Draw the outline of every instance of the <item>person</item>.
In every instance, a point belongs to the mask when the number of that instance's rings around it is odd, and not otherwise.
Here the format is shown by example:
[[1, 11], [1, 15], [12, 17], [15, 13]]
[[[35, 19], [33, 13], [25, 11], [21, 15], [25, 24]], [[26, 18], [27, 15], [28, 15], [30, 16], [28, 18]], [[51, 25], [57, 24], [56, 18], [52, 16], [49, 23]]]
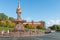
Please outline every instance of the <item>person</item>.
[[6, 32], [9, 33], [9, 30]]
[[2, 32], [2, 36], [4, 33], [4, 29]]

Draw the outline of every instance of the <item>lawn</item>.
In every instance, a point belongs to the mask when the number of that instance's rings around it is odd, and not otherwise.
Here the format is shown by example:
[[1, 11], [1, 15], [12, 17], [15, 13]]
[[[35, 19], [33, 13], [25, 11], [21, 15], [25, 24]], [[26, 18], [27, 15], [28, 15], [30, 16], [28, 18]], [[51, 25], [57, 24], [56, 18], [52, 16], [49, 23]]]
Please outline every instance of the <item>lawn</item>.
[[2, 27], [0, 27], [0, 32], [4, 30], [5, 31], [10, 30], [14, 30], [14, 28]]

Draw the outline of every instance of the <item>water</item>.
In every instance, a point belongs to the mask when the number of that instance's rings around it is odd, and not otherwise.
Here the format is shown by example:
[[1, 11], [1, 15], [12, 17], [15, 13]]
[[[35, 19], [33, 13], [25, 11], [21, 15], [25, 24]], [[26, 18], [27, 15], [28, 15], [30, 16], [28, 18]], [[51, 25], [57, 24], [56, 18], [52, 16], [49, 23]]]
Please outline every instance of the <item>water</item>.
[[5, 38], [1, 37], [0, 40], [60, 40], [60, 32], [55, 32], [53, 33], [47, 34], [43, 36], [38, 36], [26, 37], [20, 37], [16, 38], [10, 37], [11, 38], [7, 37]]

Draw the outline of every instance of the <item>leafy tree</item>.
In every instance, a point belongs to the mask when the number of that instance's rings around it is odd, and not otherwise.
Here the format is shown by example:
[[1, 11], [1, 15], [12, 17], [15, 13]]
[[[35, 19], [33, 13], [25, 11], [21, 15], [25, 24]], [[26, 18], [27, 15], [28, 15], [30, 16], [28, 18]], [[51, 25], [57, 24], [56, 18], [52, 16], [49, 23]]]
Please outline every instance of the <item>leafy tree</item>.
[[52, 26], [48, 27], [53, 30], [60, 30], [60, 25], [54, 25]]
[[6, 26], [10, 28], [13, 27], [14, 27], [15, 24], [11, 21], [9, 20], [5, 22], [7, 23]]
[[6, 21], [0, 21], [0, 26], [2, 27], [6, 27]]
[[26, 23], [25, 28], [31, 29], [34, 29], [34, 26], [29, 24], [27, 24]]
[[40, 25], [39, 26], [38, 24], [37, 29], [44, 29], [44, 27]]
[[34, 26], [32, 25], [29, 26], [31, 27], [29, 28], [34, 29]]
[[[13, 29], [15, 25], [15, 23], [14, 23], [10, 20], [14, 20], [14, 18], [12, 17], [7, 18], [9, 17], [3, 13], [0, 13], [0, 27], [3, 31], [4, 28], [5, 30], [9, 29], [13, 30]], [[0, 29], [0, 31], [1, 31], [1, 30]]]
[[11, 21], [16, 19], [12, 17], [9, 17], [9, 21], [10, 19]]
[[14, 27], [15, 23], [13, 23], [13, 22], [9, 20], [5, 21], [1, 20], [3, 21], [0, 21], [0, 26], [3, 27], [11, 27], [9, 28]]
[[8, 16], [3, 13], [0, 13], [0, 20], [8, 20]]

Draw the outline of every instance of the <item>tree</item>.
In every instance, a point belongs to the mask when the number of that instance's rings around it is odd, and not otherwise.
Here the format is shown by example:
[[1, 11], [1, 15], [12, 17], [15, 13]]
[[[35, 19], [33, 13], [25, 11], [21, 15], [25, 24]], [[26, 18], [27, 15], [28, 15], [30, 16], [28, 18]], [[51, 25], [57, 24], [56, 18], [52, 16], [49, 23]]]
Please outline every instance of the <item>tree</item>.
[[31, 27], [29, 28], [34, 29], [34, 26], [32, 25], [29, 26]]
[[29, 24], [27, 24], [26, 23], [25, 28], [31, 29], [34, 29], [34, 26]]
[[9, 20], [5, 21], [1, 20], [3, 21], [0, 21], [0, 26], [3, 27], [10, 27], [10, 28], [15, 26], [15, 22], [14, 24], [13, 22]]
[[38, 24], [37, 29], [44, 29], [44, 27], [40, 25], [39, 26]]
[[60, 30], [60, 25], [53, 25], [49, 27], [50, 29], [55, 30]]
[[0, 26], [2, 27], [6, 27], [6, 21], [0, 21]]
[[3, 13], [0, 13], [0, 20], [8, 20], [8, 16]]
[[10, 28], [11, 28], [15, 26], [15, 24], [11, 21], [9, 20], [5, 22], [7, 23], [6, 26]]
[[12, 17], [9, 17], [9, 21], [10, 19], [11, 21], [16, 19]]

